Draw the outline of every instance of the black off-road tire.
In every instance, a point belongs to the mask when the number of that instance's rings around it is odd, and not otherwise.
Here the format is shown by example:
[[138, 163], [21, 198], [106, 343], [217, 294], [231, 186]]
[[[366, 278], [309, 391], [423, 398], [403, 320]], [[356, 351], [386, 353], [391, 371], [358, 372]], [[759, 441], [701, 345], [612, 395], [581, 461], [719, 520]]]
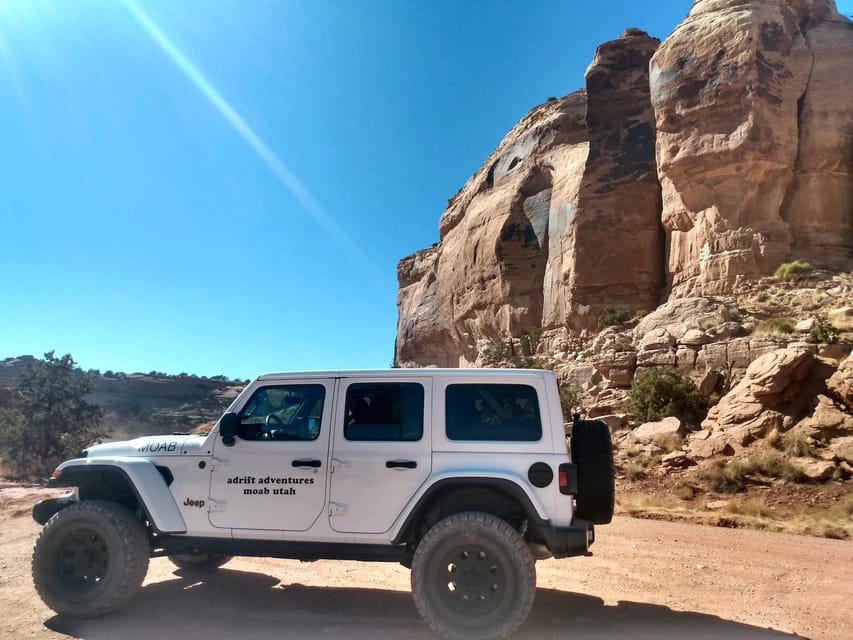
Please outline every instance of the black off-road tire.
[[594, 420], [577, 421], [573, 426], [571, 438], [571, 455], [573, 463], [577, 465], [578, 483], [578, 492], [576, 498], [576, 516], [596, 524], [606, 524], [611, 522], [614, 510], [615, 486], [612, 444], [608, 425], [602, 421]]
[[168, 555], [169, 560], [178, 567], [184, 570], [191, 571], [198, 571], [202, 572], [215, 570], [222, 566], [231, 560], [233, 556], [218, 553], [198, 552], [193, 553]]
[[48, 520], [35, 543], [32, 562], [32, 574], [36, 589], [45, 604], [57, 613], [78, 618], [98, 617], [123, 605], [139, 589], [147, 572], [149, 559], [149, 545], [147, 535], [142, 524], [128, 508], [110, 501], [83, 501], [61, 510]]
[[411, 582], [415, 604], [425, 621], [436, 633], [449, 640], [489, 640], [508, 637], [526, 620], [533, 603], [536, 586], [535, 562], [520, 533], [502, 519], [482, 512], [464, 512], [449, 516], [433, 526], [418, 544], [412, 561]]

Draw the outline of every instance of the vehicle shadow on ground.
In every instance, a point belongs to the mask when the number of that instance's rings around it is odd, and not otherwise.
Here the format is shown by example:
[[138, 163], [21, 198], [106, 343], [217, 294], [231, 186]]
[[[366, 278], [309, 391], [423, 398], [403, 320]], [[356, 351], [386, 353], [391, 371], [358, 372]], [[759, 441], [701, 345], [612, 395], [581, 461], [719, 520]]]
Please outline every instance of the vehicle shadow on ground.
[[[55, 616], [43, 623], [51, 630], [85, 640], [170, 640], [222, 640], [234, 638], [249, 640], [324, 637], [345, 637], [349, 640], [375, 640], [379, 638], [426, 639], [435, 637], [420, 618], [409, 592], [367, 588], [321, 587], [282, 583], [268, 575], [223, 569], [213, 573], [201, 574], [176, 571], [173, 579], [147, 585], [123, 608], [102, 618], [86, 620]], [[708, 614], [675, 611], [660, 605], [624, 601], [608, 606], [599, 598], [555, 589], [538, 589], [533, 609], [527, 621], [514, 637], [525, 638], [621, 639], [627, 637], [637, 640], [676, 637], [697, 637], [705, 639], [789, 640], [798, 636], [726, 620]]]

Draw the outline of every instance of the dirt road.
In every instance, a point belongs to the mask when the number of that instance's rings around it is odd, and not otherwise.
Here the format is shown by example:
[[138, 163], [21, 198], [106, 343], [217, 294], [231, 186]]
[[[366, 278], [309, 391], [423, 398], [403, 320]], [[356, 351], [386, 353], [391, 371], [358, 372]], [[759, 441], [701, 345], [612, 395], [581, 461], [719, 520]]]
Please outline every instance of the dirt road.
[[[599, 529], [593, 557], [537, 562], [538, 590], [534, 608], [516, 638], [637, 639], [683, 638], [764, 640], [803, 637], [819, 640], [847, 640], [853, 636], [853, 542], [673, 523], [617, 518], [613, 524]], [[420, 620], [409, 593], [409, 572], [399, 565], [322, 561], [311, 563], [258, 559], [235, 559], [218, 572], [201, 576], [181, 572], [163, 558], [153, 560], [143, 589], [127, 607], [98, 620], [75, 620], [54, 615], [36, 596], [30, 577], [29, 558], [38, 527], [28, 515], [37, 490], [0, 486], [0, 638], [83, 638], [87, 640], [185, 640], [345, 638], [349, 640], [388, 638], [428, 639], [434, 637]]]

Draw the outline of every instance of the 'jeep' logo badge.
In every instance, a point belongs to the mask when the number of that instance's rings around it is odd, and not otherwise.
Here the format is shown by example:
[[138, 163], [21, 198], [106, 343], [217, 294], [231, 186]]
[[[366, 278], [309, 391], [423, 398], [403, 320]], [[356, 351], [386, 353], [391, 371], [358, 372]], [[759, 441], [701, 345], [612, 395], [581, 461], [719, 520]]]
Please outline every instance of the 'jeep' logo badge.
[[199, 500], [188, 498], [182, 503], [186, 506], [202, 508], [205, 504], [205, 500]]

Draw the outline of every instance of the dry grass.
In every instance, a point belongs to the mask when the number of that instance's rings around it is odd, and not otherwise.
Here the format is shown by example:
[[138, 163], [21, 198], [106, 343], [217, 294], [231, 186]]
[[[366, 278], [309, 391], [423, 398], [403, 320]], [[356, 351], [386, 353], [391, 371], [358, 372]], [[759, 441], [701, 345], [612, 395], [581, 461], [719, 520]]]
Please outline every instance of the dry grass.
[[727, 460], [717, 459], [700, 467], [693, 475], [697, 481], [707, 486], [713, 491], [719, 493], [738, 493], [745, 489], [748, 475], [750, 471], [749, 465], [743, 461], [736, 459]]
[[672, 453], [670, 452], [681, 450], [684, 444], [684, 438], [677, 434], [657, 434], [652, 439], [653, 443], [667, 453]]
[[791, 456], [798, 457], [813, 457], [815, 452], [806, 435], [801, 432], [789, 431], [780, 435], [776, 441], [771, 445], [775, 448]]
[[626, 478], [633, 481], [643, 479], [647, 476], [645, 467], [635, 462], [630, 462], [624, 467], [623, 471]]
[[836, 310], [829, 313], [828, 318], [829, 320], [835, 328], [841, 331], [853, 331], [853, 315], [846, 310]]
[[848, 496], [828, 509], [809, 507], [798, 507], [782, 509], [769, 506], [762, 498], [732, 499], [720, 510], [709, 509], [704, 499], [690, 500], [644, 494], [631, 494], [627, 496], [620, 496], [617, 502], [619, 512], [634, 517], [665, 518], [726, 527], [749, 528], [837, 539], [853, 539], [853, 496]]
[[769, 336], [784, 335], [792, 333], [795, 327], [791, 318], [785, 317], [778, 317], [774, 318], [769, 318], [758, 323], [753, 331], [753, 335], [758, 336]]
[[[732, 494], [744, 491], [752, 476], [760, 475], [767, 478], [783, 480], [787, 482], [803, 482], [807, 479], [802, 468], [774, 449], [767, 448], [745, 459], [735, 458], [714, 460], [700, 467], [691, 476], [714, 492]], [[770, 442], [783, 443], [782, 437], [773, 438], [771, 431]]]

